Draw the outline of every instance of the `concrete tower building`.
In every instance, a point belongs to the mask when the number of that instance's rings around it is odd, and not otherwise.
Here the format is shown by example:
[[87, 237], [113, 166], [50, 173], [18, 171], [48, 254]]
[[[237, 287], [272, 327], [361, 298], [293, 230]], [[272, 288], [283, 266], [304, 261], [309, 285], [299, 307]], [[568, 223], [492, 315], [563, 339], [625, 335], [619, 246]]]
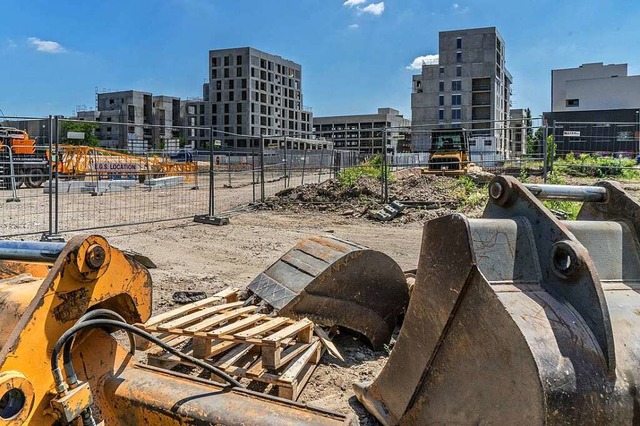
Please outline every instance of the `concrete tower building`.
[[509, 149], [509, 115], [512, 78], [505, 65], [505, 42], [495, 27], [440, 32], [438, 64], [424, 64], [420, 75], [413, 75], [413, 91], [411, 100], [413, 129], [412, 140], [416, 149], [430, 149], [429, 135], [423, 129], [462, 127], [473, 131], [473, 135], [491, 139], [495, 146], [497, 152], [508, 155]]

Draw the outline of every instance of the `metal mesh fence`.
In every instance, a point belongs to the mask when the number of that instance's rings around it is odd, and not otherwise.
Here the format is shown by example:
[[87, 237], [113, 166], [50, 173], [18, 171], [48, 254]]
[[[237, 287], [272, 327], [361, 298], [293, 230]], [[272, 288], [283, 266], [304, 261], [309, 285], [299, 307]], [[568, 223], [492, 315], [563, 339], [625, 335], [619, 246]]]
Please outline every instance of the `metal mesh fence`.
[[[438, 126], [366, 129], [380, 136], [379, 150], [374, 141], [364, 149], [354, 149], [338, 144], [326, 143], [326, 133], [279, 137], [238, 135], [260, 140], [260, 144], [244, 150], [222, 149], [213, 142], [220, 131], [205, 127], [188, 127], [125, 123], [109, 123], [57, 118], [9, 117], [0, 122], [0, 196], [3, 201], [0, 211], [0, 235], [5, 237], [44, 233], [50, 235], [73, 231], [191, 218], [197, 215], [227, 215], [250, 204], [262, 201], [285, 189], [312, 183], [318, 184], [334, 177], [347, 184], [362, 175], [370, 176], [368, 192], [384, 200], [388, 191], [388, 174], [407, 168], [433, 169], [437, 152], [433, 147], [434, 139], [442, 129]], [[633, 158], [638, 152], [638, 125], [634, 123], [556, 123], [551, 128], [523, 121], [506, 142], [497, 140], [496, 131], [505, 129], [488, 127], [480, 132], [469, 132], [466, 163], [494, 173], [536, 175], [552, 169], [570, 173], [603, 176], [640, 174]], [[199, 151], [182, 144], [180, 134], [194, 130], [209, 136], [209, 142]], [[110, 148], [90, 147], [92, 141], [83, 138], [100, 128], [102, 138], [111, 136]]]

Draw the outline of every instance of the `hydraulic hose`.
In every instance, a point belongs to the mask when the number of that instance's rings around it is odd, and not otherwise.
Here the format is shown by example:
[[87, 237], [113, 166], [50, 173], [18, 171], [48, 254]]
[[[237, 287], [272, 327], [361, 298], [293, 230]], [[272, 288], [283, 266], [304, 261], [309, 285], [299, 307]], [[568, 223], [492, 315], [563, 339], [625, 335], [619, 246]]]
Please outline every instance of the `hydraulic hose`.
[[[58, 364], [58, 359], [61, 351], [66, 343], [79, 332], [85, 329], [90, 329], [98, 327], [110, 327], [124, 330], [141, 337], [152, 342], [171, 354], [179, 358], [210, 372], [219, 377], [234, 387], [244, 387], [241, 383], [223, 371], [204, 361], [182, 353], [151, 334], [136, 327], [119, 321], [103, 319], [92, 319], [78, 323], [65, 332], [56, 343], [51, 354], [50, 363], [52, 374], [58, 391], [64, 389], [65, 382]], [[69, 363], [73, 375], [76, 375], [73, 366]]]
[[[63, 349], [63, 365], [69, 386], [73, 386], [79, 382], [71, 361], [71, 349], [75, 340], [75, 336], [74, 336], [68, 340]], [[111, 319], [125, 323], [127, 322], [122, 316], [114, 311], [106, 309], [96, 309], [85, 314], [75, 323], [78, 324], [88, 320], [101, 317], [104, 318]], [[135, 353], [135, 340], [134, 336], [131, 332], [127, 331], [127, 334], [129, 338], [130, 352], [133, 356]]]

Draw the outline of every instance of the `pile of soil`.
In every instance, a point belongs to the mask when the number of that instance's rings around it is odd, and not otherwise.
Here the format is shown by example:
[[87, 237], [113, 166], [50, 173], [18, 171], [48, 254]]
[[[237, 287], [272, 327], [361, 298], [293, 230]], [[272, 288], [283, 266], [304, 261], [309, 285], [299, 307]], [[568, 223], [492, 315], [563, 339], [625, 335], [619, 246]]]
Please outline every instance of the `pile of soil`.
[[[353, 186], [343, 187], [337, 179], [331, 179], [319, 184], [308, 184], [283, 190], [267, 200], [262, 208], [295, 212], [312, 211], [337, 213], [348, 218], [370, 218], [369, 213], [383, 208], [380, 195], [382, 190], [380, 180], [362, 175]], [[419, 170], [406, 170], [401, 174], [397, 174], [389, 184], [389, 201], [397, 200], [407, 206], [403, 213], [390, 223], [400, 224], [418, 221], [424, 221], [447, 215], [460, 210], [461, 203], [458, 178], [433, 175], [422, 175]], [[472, 216], [477, 214], [471, 212]]]

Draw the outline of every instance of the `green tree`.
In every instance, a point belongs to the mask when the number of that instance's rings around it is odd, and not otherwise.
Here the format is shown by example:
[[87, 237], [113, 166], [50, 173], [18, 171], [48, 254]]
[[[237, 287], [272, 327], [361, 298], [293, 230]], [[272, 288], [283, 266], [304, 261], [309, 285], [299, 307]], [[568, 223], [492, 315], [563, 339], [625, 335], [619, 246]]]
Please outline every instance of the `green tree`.
[[[100, 140], [95, 135], [95, 130], [99, 128], [98, 124], [91, 122], [80, 122], [62, 121], [61, 126], [61, 143], [66, 144], [76, 145], [99, 146]], [[68, 132], [80, 132], [84, 133], [84, 140], [75, 139], [71, 139], [67, 137]]]

